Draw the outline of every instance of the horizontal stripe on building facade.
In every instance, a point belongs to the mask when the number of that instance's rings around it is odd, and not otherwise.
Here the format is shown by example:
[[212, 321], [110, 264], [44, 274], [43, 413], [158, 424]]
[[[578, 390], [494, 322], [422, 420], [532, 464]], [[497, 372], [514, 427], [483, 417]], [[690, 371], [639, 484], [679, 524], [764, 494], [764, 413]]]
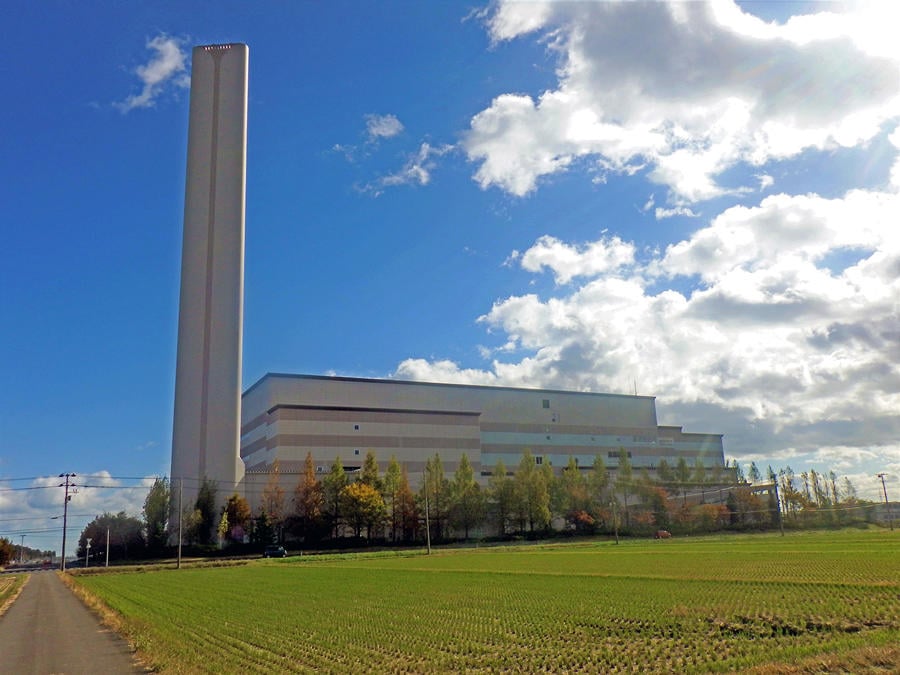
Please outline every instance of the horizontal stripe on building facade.
[[241, 427], [242, 437], [258, 427], [282, 420], [298, 420], [354, 423], [371, 422], [385, 422], [408, 425], [415, 424], [438, 424], [444, 426], [478, 426], [479, 412], [469, 412], [414, 410], [401, 410], [323, 406], [280, 405], [272, 408], [269, 412], [258, 415]]
[[242, 445], [240, 449], [240, 455], [243, 460], [254, 452], [268, 448], [268, 439], [264, 437], [245, 445]]
[[240, 433], [242, 437], [254, 429], [255, 429], [268, 423], [269, 417], [268, 413], [261, 413], [250, 420], [242, 424]]
[[[279, 460], [279, 474], [296, 477], [305, 473], [305, 460]], [[333, 458], [318, 459], [313, 458], [315, 476], [320, 480], [331, 471], [334, 460]], [[266, 478], [271, 475], [271, 464], [263, 463], [258, 463], [247, 468], [246, 477]], [[410, 474], [422, 474], [426, 469], [427, 461], [409, 461], [403, 462], [398, 460], [398, 464]], [[342, 457], [345, 472], [352, 480], [362, 463], [345, 463]], [[443, 462], [445, 477], [450, 477], [458, 468], [460, 462]], [[378, 462], [379, 476], [383, 478], [388, 468], [388, 462]], [[473, 466], [476, 476], [480, 471], [480, 466]]]
[[588, 435], [550, 432], [527, 433], [521, 432], [483, 432], [481, 436], [483, 447], [491, 445], [510, 445], [529, 446], [535, 444], [559, 447], [581, 447], [614, 448], [624, 447], [657, 448], [655, 442], [648, 440], [635, 440], [635, 436], [626, 436], [603, 434]]
[[471, 425], [450, 426], [438, 424], [420, 424], [412, 425], [396, 423], [368, 422], [353, 424], [342, 422], [305, 420], [280, 420], [267, 427], [269, 435], [330, 435], [360, 438], [364, 436], [377, 437], [423, 437], [480, 439], [481, 435], [477, 426]]
[[456, 449], [471, 450], [480, 452], [480, 442], [478, 438], [444, 438], [440, 437], [386, 436], [320, 435], [280, 434], [268, 439], [267, 447], [272, 448], [291, 447], [346, 447], [359, 449], [363, 452], [370, 448], [420, 449], [429, 456], [443, 449], [451, 450]]
[[253, 467], [264, 465], [271, 465], [275, 461], [305, 461], [308, 454], [314, 457], [327, 457], [328, 468], [337, 457], [346, 465], [361, 464], [369, 452], [374, 455], [377, 463], [386, 467], [392, 457], [402, 464], [425, 462], [437, 454], [445, 466], [455, 466], [465, 455], [473, 466], [480, 466], [480, 453], [465, 449], [446, 449], [398, 448], [360, 449], [352, 447], [282, 446], [275, 448], [258, 450], [243, 457], [246, 467]]
[[261, 439], [265, 439], [268, 434], [268, 426], [260, 426], [241, 435], [240, 440], [240, 446], [242, 447], [247, 446]]
[[555, 445], [544, 443], [538, 443], [522, 444], [518, 443], [502, 444], [492, 444], [482, 444], [481, 449], [482, 454], [519, 452], [520, 456], [526, 450], [533, 455], [546, 455], [550, 454], [560, 456], [579, 455], [600, 456], [605, 459], [617, 457], [620, 449], [624, 449], [631, 457], [668, 457], [654, 448], [635, 446], [613, 446], [599, 445], [583, 446], [559, 444]]
[[569, 434], [585, 436], [620, 436], [627, 437], [636, 436], [656, 438], [656, 427], [629, 427], [574, 425], [567, 425], [558, 423], [534, 424], [498, 423], [482, 422], [480, 426], [482, 432], [521, 433], [538, 433]]
[[268, 412], [273, 420], [300, 420], [333, 421], [353, 423], [370, 422], [380, 422], [404, 424], [428, 424], [478, 426], [479, 412], [466, 412], [418, 410], [403, 410], [317, 406], [298, 406], [283, 405], [275, 407]]

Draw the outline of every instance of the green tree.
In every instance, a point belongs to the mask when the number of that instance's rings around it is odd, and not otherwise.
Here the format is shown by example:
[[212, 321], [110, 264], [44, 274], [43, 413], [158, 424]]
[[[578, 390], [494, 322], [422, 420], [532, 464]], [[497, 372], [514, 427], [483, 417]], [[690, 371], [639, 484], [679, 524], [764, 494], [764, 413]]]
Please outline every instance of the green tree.
[[9, 563], [14, 558], [15, 552], [15, 546], [6, 538], [0, 538], [0, 566], [3, 566]]
[[593, 528], [596, 519], [591, 515], [592, 507], [588, 482], [582, 474], [574, 456], [570, 456], [567, 465], [557, 481], [559, 498], [558, 513], [577, 531], [589, 530]]
[[262, 546], [277, 543], [277, 532], [275, 526], [268, 513], [261, 509], [258, 514], [253, 520], [253, 526], [251, 536], [251, 544], [258, 546]]
[[666, 483], [672, 482], [674, 479], [674, 474], [672, 468], [664, 457], [663, 459], [661, 459], [657, 468], [657, 475], [660, 481]]
[[402, 478], [402, 471], [399, 463], [394, 455], [392, 455], [388, 464], [385, 475], [382, 482], [382, 494], [388, 509], [388, 515], [387, 515], [389, 535], [391, 541], [396, 541], [401, 528], [401, 519], [398, 496]]
[[527, 524], [530, 533], [541, 530], [548, 526], [550, 522], [550, 494], [545, 471], [538, 470], [536, 462], [530, 451], [526, 450], [523, 454], [514, 478], [517, 514], [520, 524], [520, 530]]
[[749, 477], [751, 482], [755, 484], [761, 482], [762, 478], [762, 475], [758, 467], [754, 461], [752, 461], [749, 470]]
[[217, 533], [220, 546], [225, 546], [229, 539], [229, 535], [230, 529], [227, 509], [223, 509], [217, 528]]
[[849, 477], [843, 477], [843, 490], [845, 497], [845, 502], [851, 502], [855, 503], [857, 499], [857, 492], [855, 487]]
[[507, 470], [502, 460], [498, 460], [489, 479], [488, 491], [489, 499], [489, 504], [493, 513], [493, 517], [500, 536], [504, 536], [507, 532], [507, 527], [512, 521], [515, 505], [515, 487], [513, 481], [507, 474]]
[[789, 515], [792, 522], [796, 522], [800, 510], [803, 506], [805, 502], [802, 494], [797, 487], [796, 477], [791, 467], [788, 466], [779, 472], [781, 483], [781, 498], [785, 508], [785, 515]]
[[410, 486], [408, 472], [404, 464], [401, 468], [401, 476], [394, 499], [396, 503], [396, 511], [398, 515], [399, 531], [402, 539], [407, 542], [412, 541], [416, 538], [419, 525], [420, 515], [414, 494]]
[[444, 476], [443, 464], [438, 454], [435, 454], [426, 464], [422, 487], [420, 491], [420, 501], [424, 504], [427, 494], [428, 506], [428, 518], [433, 531], [433, 539], [440, 541], [444, 538], [449, 512], [449, 482]]
[[143, 534], [144, 524], [140, 519], [129, 516], [123, 511], [116, 514], [106, 513], [97, 517], [86, 526], [79, 537], [77, 555], [80, 559], [84, 558], [87, 548], [87, 539], [90, 538], [92, 555], [106, 552], [107, 532], [109, 533], [109, 560], [114, 561], [143, 558], [146, 550]]
[[685, 458], [682, 455], [677, 462], [675, 470], [675, 476], [679, 484], [682, 496], [682, 503], [683, 507], [686, 506], [686, 491], [688, 482], [690, 481], [691, 475], [690, 469]]
[[171, 491], [169, 482], [166, 478], [157, 477], [150, 489], [144, 502], [143, 511], [143, 518], [145, 537], [148, 555], [159, 556], [163, 554], [167, 547], [169, 533], [168, 528], [169, 515], [171, 507]]
[[738, 483], [746, 483], [746, 479], [742, 468], [736, 458], [732, 462], [731, 469], [733, 473], [735, 482]]
[[769, 518], [769, 513], [767, 507], [758, 496], [752, 493], [750, 487], [740, 486], [731, 490], [726, 500], [726, 505], [731, 515], [731, 525], [740, 528], [745, 528], [759, 525], [765, 523]]
[[347, 475], [343, 467], [340, 457], [337, 457], [331, 467], [329, 473], [324, 476], [323, 483], [324, 513], [330, 525], [333, 538], [341, 535], [342, 526], [340, 498], [341, 491], [348, 483]]
[[707, 470], [702, 457], [698, 456], [695, 460], [692, 478], [693, 482], [699, 485], [704, 485], [707, 481]]
[[625, 448], [620, 448], [618, 454], [618, 463], [616, 473], [616, 489], [623, 494], [624, 519], [626, 527], [630, 527], [629, 502], [629, 497], [633, 487], [633, 471], [631, 461]]
[[590, 501], [590, 506], [589, 511], [596, 521], [601, 519], [606, 512], [608, 499], [607, 494], [609, 486], [609, 475], [603, 457], [599, 454], [595, 455], [591, 473], [588, 475], [587, 484]]
[[476, 526], [483, 520], [485, 508], [484, 499], [479, 486], [475, 479], [473, 468], [466, 454], [463, 454], [450, 486], [450, 497], [451, 501], [450, 514], [450, 522], [454, 528], [463, 530], [465, 539], [469, 538], [470, 529]]
[[189, 538], [202, 545], [211, 544], [214, 528], [217, 524], [219, 515], [216, 508], [217, 485], [215, 481], [205, 478], [201, 482], [197, 497], [195, 501], [193, 518], [190, 519]]
[[235, 492], [227, 501], [225, 507], [225, 512], [227, 515], [228, 528], [227, 536], [233, 541], [242, 543], [252, 518], [251, 508], [247, 500], [242, 496]]
[[317, 478], [312, 455], [308, 452], [304, 466], [304, 471], [295, 489], [293, 500], [298, 533], [305, 540], [311, 540], [318, 539], [320, 535], [324, 516], [325, 496], [323, 485]]
[[263, 490], [260, 507], [261, 511], [267, 514], [272, 525], [277, 531], [283, 522], [285, 514], [284, 508], [285, 500], [285, 490], [281, 487], [280, 462], [276, 459], [269, 468], [267, 480], [266, 484]]
[[670, 527], [671, 521], [668, 505], [668, 493], [664, 488], [657, 486], [650, 486], [645, 497], [647, 505], [653, 516], [653, 522], [657, 528], [667, 529]]
[[383, 522], [386, 515], [386, 509], [384, 501], [379, 491], [374, 487], [362, 481], [358, 481], [347, 485], [340, 491], [341, 511], [353, 529], [356, 536], [360, 537], [362, 528], [366, 527], [366, 535], [368, 539], [372, 538], [373, 532], [376, 532]]
[[363, 465], [359, 474], [359, 480], [381, 492], [383, 488], [381, 479], [379, 477], [379, 473], [377, 460], [373, 451], [369, 450], [364, 459]]

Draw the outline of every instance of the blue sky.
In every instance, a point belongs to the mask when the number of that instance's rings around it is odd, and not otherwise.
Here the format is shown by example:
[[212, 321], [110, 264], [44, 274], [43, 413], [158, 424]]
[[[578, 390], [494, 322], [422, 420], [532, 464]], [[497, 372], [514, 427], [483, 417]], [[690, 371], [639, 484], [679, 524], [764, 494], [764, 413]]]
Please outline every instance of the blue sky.
[[656, 395], [660, 422], [724, 434], [728, 458], [848, 475], [862, 497], [878, 498], [876, 472], [888, 472], [889, 490], [900, 495], [900, 53], [892, 29], [900, 18], [889, 3], [843, 5], [835, 3], [420, 3], [410, 1], [305, 3], [116, 3], [19, 3], [3, 8], [0, 198], [4, 206], [0, 275], [0, 536], [26, 536], [26, 545], [58, 548], [60, 497], [58, 473], [74, 471], [86, 478], [73, 503], [76, 530], [102, 510], [140, 512], [142, 479], [169, 471], [191, 45], [239, 41], [250, 45], [250, 79], [244, 355], [245, 387], [269, 371], [571, 388]]

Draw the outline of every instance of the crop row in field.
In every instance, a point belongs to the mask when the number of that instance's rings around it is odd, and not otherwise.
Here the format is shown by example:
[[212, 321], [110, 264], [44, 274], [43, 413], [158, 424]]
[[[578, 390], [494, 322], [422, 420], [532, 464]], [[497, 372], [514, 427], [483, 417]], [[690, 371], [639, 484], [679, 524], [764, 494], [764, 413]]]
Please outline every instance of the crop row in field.
[[[640, 542], [618, 547], [609, 544], [456, 551], [431, 556], [291, 559], [237, 568], [169, 571], [84, 577], [79, 580], [129, 621], [133, 636], [158, 667], [170, 672], [261, 671], [277, 668], [296, 671], [351, 672], [519, 671], [614, 672], [726, 671], [814, 654], [894, 643], [900, 638], [900, 574], [897, 564], [897, 539], [873, 536], [829, 540], [826, 536], [794, 541], [793, 547], [771, 537], [678, 543]], [[735, 578], [735, 547], [746, 551], [739, 578]], [[808, 574], [800, 561], [809, 560]]]

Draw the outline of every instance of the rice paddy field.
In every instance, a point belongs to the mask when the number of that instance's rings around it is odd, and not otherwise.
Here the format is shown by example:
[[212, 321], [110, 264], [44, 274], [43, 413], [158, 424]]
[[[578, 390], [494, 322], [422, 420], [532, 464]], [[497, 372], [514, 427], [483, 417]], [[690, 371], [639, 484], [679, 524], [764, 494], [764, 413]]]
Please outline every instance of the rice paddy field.
[[502, 672], [564, 672], [568, 673], [773, 671], [794, 664], [812, 664], [807, 672], [821, 672], [814, 664], [843, 663], [830, 672], [900, 671], [900, 557], [900, 532], [844, 531], [685, 539], [575, 543], [437, 551], [428, 556], [421, 553], [308, 556], [252, 562], [243, 566], [80, 575], [74, 581], [110, 608], [148, 666], [170, 673], [305, 671], [353, 673]]

